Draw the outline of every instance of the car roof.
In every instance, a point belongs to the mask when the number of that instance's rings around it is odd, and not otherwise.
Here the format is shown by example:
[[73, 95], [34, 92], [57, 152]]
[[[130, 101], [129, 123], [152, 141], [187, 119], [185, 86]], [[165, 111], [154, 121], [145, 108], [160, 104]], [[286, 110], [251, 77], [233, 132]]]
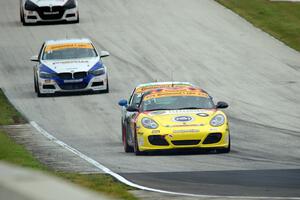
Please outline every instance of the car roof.
[[71, 39], [63, 39], [53, 40], [49, 40], [45, 41], [45, 44], [48, 45], [65, 44], [66, 43], [92, 43], [90, 39], [86, 38], [75, 38]]
[[181, 82], [175, 81], [177, 82], [155, 82], [145, 83], [138, 85], [135, 89], [135, 93], [140, 93], [154, 89], [168, 87], [185, 86], [194, 86], [194, 85], [188, 82]]

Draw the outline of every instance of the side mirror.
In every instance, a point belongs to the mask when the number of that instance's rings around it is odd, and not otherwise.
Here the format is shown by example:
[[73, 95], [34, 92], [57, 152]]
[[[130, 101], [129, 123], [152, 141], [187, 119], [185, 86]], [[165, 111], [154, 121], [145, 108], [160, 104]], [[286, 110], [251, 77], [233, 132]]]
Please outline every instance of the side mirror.
[[223, 109], [228, 107], [229, 105], [225, 102], [220, 101], [220, 102], [217, 103], [216, 107], [220, 109]]
[[38, 56], [37, 55], [33, 55], [35, 56], [32, 56], [30, 60], [34, 62], [39, 62]]
[[101, 58], [106, 57], [110, 55], [109, 52], [105, 51], [101, 51], [100, 54], [100, 56]]
[[123, 106], [121, 107], [126, 106], [127, 106], [128, 102], [126, 101], [128, 100], [122, 99], [118, 102], [119, 106]]
[[139, 110], [137, 107], [133, 106], [129, 106], [129, 108], [128, 106], [126, 110], [129, 112], [138, 112]]

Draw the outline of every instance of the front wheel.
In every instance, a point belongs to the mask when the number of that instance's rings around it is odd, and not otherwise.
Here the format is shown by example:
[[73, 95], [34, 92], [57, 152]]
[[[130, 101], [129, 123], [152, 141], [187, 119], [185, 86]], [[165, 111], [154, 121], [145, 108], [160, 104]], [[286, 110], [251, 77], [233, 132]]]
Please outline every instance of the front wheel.
[[37, 91], [36, 94], [37, 92], [37, 97], [46, 97], [47, 95], [48, 94], [44, 94], [40, 92], [40, 89], [37, 82], [36, 89], [37, 87]]
[[133, 147], [131, 147], [128, 143], [127, 136], [127, 132], [125, 127], [122, 123], [122, 138], [124, 149], [125, 152], [127, 153], [132, 152], [134, 151]]
[[109, 85], [108, 78], [106, 83], [107, 87], [104, 91], [104, 93], [109, 93]]
[[137, 154], [137, 156], [140, 155], [144, 155], [144, 152], [140, 151], [139, 148], [138, 141], [137, 140], [137, 136], [135, 132], [134, 148], [134, 152], [136, 156]]
[[37, 82], [35, 76], [34, 77], [34, 90], [36, 94], [38, 91], [38, 87]]
[[227, 148], [219, 149], [217, 149], [217, 152], [220, 153], [229, 153], [231, 149], [231, 141], [229, 136], [229, 144]]

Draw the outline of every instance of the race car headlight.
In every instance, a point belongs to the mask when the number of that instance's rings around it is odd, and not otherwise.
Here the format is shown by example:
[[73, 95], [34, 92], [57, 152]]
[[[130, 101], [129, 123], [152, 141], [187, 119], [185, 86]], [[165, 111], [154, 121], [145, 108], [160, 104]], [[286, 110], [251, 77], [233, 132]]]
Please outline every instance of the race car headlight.
[[40, 78], [47, 79], [55, 78], [57, 76], [55, 74], [51, 73], [49, 73], [41, 71], [40, 73], [39, 71], [39, 74]]
[[220, 114], [218, 114], [212, 118], [210, 122], [210, 125], [215, 127], [223, 125], [225, 121], [225, 119], [224, 115]]
[[70, 0], [66, 2], [64, 6], [65, 9], [71, 9], [76, 7], [76, 3], [75, 0]]
[[25, 10], [32, 11], [33, 11], [37, 10], [38, 6], [31, 1], [29, 0], [27, 0], [25, 3]]
[[158, 124], [153, 120], [149, 118], [145, 117], [141, 120], [143, 126], [146, 128], [151, 129], [156, 129], [158, 126]]
[[97, 68], [99, 69], [89, 71], [89, 73], [95, 76], [99, 76], [105, 74], [105, 69], [103, 68]]

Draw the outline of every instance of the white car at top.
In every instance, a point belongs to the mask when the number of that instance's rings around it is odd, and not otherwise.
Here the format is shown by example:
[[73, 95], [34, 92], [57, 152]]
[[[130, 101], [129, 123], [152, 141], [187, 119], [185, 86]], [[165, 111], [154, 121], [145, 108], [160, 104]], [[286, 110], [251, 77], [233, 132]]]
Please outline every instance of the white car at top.
[[20, 19], [23, 24], [30, 24], [40, 22], [50, 22], [63, 21], [79, 23], [79, 18], [78, 1], [76, 0], [20, 0]]
[[33, 67], [34, 73], [34, 87], [38, 97], [39, 97], [62, 92], [75, 92], [88, 91], [108, 93], [109, 89], [108, 76], [107, 69], [101, 58], [108, 56], [110, 54], [106, 51], [101, 51], [99, 54], [89, 39], [65, 39], [61, 40], [51, 40], [44, 42], [38, 55], [32, 57], [31, 60], [38, 63]]

